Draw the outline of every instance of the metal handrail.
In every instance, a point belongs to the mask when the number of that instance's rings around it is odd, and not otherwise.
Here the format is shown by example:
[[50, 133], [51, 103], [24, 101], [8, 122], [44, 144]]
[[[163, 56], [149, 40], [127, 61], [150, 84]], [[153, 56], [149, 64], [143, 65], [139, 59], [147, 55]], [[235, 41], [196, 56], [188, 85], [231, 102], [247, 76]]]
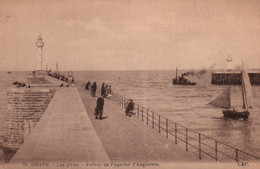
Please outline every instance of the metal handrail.
[[[146, 121], [147, 125], [151, 124], [153, 129], [155, 125], [156, 126], [158, 127], [159, 133], [164, 130], [166, 133], [166, 139], [170, 135], [175, 137], [175, 143], [176, 145], [178, 140], [179, 140], [186, 143], [186, 151], [188, 151], [188, 146], [193, 148], [199, 151], [199, 158], [202, 159], [201, 153], [203, 153], [208, 156], [218, 161], [222, 162], [222, 161], [219, 157], [220, 153], [221, 154], [232, 159], [238, 161], [238, 160], [242, 160], [244, 159], [239, 159], [239, 153], [242, 153], [250, 157], [252, 157], [259, 160], [260, 158], [260, 157], [257, 156], [244, 151], [227, 144], [223, 142], [210, 137], [203, 134], [195, 130], [191, 129], [188, 128], [169, 119], [150, 110], [136, 103], [135, 102], [137, 112], [137, 116], [143, 120], [141, 121]], [[122, 108], [126, 108], [126, 106], [128, 99], [112, 91], [112, 96], [111, 100], [122, 107]], [[235, 157], [232, 156], [223, 151], [219, 150], [219, 145], [223, 145], [229, 148], [234, 151], [235, 151]], [[204, 142], [203, 143], [201, 138], [202, 136], [207, 139], [211, 140], [215, 142], [215, 147], [212, 147]], [[213, 155], [206, 151], [202, 150], [202, 145], [207, 147], [211, 149], [214, 153]], [[188, 135], [188, 130], [190, 134], [191, 133], [196, 134], [199, 136], [199, 140]], [[189, 140], [193, 140], [197, 142], [199, 146], [197, 147], [194, 145], [190, 144]], [[186, 133], [181, 132], [178, 127], [182, 127], [186, 132]], [[178, 136], [178, 133], [185, 137], [187, 139], [183, 139]], [[169, 129], [173, 129], [175, 133], [171, 133]], [[171, 124], [174, 124], [174, 127], [171, 126]], [[100, 89], [96, 91], [100, 92]]]

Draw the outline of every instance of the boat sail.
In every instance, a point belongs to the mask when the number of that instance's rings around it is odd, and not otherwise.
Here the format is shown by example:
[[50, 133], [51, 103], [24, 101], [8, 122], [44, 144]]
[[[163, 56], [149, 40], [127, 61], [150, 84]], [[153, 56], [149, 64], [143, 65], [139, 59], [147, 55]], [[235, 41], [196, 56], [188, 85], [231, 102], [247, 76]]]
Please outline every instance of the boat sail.
[[253, 105], [252, 104], [253, 99], [252, 94], [252, 89], [248, 74], [245, 68], [244, 63], [242, 63], [242, 68], [243, 66], [242, 73], [242, 88], [243, 104], [243, 108], [245, 109], [252, 108]]
[[238, 118], [242, 118], [247, 119], [250, 114], [248, 109], [253, 107], [252, 104], [253, 99], [252, 94], [252, 89], [248, 74], [245, 68], [243, 62], [242, 65], [243, 65], [242, 68], [241, 75], [242, 81], [241, 88], [242, 86], [242, 91], [243, 105], [241, 109], [238, 109], [231, 106], [231, 86], [227, 86], [229, 87], [225, 89], [222, 94], [217, 97], [211, 102], [209, 104], [213, 105], [217, 107], [225, 108], [225, 110], [223, 110], [223, 113], [225, 117]]
[[222, 94], [221, 94], [217, 97], [211, 102], [208, 104], [210, 104], [217, 107], [224, 108], [228, 109], [231, 108], [231, 86], [228, 86], [223, 92]]

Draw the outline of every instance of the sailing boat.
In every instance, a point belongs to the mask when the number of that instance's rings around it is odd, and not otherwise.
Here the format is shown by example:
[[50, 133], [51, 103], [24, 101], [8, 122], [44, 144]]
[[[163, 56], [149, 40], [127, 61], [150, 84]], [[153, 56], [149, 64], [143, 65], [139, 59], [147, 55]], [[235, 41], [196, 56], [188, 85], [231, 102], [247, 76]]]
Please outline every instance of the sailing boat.
[[252, 108], [252, 89], [248, 74], [244, 66], [243, 61], [242, 64], [242, 69], [241, 74], [242, 82], [241, 86], [242, 88], [242, 92], [243, 104], [242, 108], [238, 109], [231, 106], [231, 87], [229, 84], [228, 88], [225, 89], [221, 95], [220, 95], [211, 102], [209, 103], [211, 104], [218, 107], [225, 108], [223, 111], [224, 117], [237, 118], [242, 118], [246, 119], [248, 118], [250, 114], [249, 109]]

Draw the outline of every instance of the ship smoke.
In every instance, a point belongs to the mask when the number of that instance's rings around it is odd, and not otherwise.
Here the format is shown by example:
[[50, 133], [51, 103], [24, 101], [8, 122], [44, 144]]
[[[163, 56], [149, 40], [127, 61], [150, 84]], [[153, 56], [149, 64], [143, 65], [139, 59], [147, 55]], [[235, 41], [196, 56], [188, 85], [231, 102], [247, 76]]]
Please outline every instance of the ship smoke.
[[207, 71], [206, 69], [204, 69], [197, 71], [198, 72], [191, 70], [193, 71], [189, 71], [182, 74], [182, 76], [200, 76], [204, 75]]

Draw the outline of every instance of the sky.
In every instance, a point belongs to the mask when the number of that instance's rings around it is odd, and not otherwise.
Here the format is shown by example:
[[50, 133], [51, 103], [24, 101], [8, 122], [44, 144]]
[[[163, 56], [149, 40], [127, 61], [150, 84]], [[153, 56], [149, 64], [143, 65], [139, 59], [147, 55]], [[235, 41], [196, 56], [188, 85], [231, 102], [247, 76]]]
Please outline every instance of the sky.
[[41, 35], [45, 44], [43, 48], [44, 65], [54, 70], [58, 60], [60, 70], [173, 70], [177, 67], [181, 69], [196, 69], [209, 68], [215, 65], [214, 69], [227, 68], [226, 57], [232, 56], [232, 67], [240, 66], [242, 57], [248, 68], [260, 68], [260, 0], [254, 0], [43, 0], [0, 0], [0, 70], [35, 70], [38, 50], [35, 44], [37, 37]]

